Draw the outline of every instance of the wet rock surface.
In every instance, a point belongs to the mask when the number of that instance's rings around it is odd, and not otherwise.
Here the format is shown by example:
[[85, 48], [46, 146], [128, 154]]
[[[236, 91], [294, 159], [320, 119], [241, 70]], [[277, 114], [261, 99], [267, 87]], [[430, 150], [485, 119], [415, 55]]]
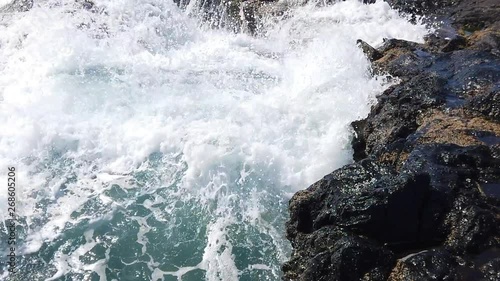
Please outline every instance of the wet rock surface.
[[295, 194], [289, 204], [290, 219], [287, 224], [287, 236], [293, 247], [291, 259], [283, 265], [284, 280], [500, 280], [500, 70], [498, 1], [389, 1], [394, 7], [416, 14], [447, 16], [456, 32], [451, 38], [438, 33], [427, 36], [424, 44], [394, 39], [386, 40], [378, 50], [359, 40], [358, 44], [372, 62], [374, 74], [395, 77], [395, 83], [379, 96], [368, 117], [351, 123], [355, 134], [352, 142], [355, 162], [333, 172], [306, 189]]

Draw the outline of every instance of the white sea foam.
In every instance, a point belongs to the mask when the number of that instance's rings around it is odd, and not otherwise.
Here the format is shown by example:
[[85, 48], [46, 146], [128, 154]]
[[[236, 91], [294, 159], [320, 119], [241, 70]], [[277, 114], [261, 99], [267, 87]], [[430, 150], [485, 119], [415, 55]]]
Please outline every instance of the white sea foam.
[[[18, 214], [26, 220], [25, 253], [37, 253], [44, 244], [60, 239], [62, 234], [87, 221], [84, 243], [69, 252], [63, 243], [51, 261], [56, 270], [43, 277], [55, 279], [66, 274], [88, 274], [94, 270], [104, 281], [110, 254], [109, 248], [104, 258], [86, 263], [79, 259], [98, 244], [110, 246], [120, 238], [101, 236], [92, 231], [97, 225], [110, 222], [142, 196], [150, 196], [138, 205], [152, 214], [146, 218], [130, 215], [127, 222], [137, 226], [134, 236], [140, 247], [139, 254], [149, 257], [150, 277], [175, 276], [179, 278], [194, 270], [204, 270], [207, 280], [236, 280], [251, 271], [270, 272], [267, 278], [278, 280], [280, 263], [287, 258], [290, 249], [283, 235], [284, 205], [292, 192], [306, 187], [327, 173], [351, 161], [349, 123], [367, 114], [375, 96], [386, 87], [383, 80], [371, 77], [367, 60], [355, 42], [359, 38], [377, 46], [386, 37], [421, 41], [427, 31], [422, 25], [412, 25], [383, 2], [365, 6], [357, 1], [347, 1], [320, 8], [311, 5], [293, 10], [292, 17], [280, 22], [260, 38], [197, 27], [196, 20], [187, 16], [172, 3], [158, 0], [94, 1], [101, 14], [75, 8], [73, 0], [55, 1], [37, 1], [29, 12], [3, 16], [0, 28], [0, 171], [13, 164], [18, 168]], [[194, 221], [200, 223], [197, 238], [206, 246], [192, 253], [199, 261], [174, 270], [163, 269], [156, 255], [151, 254], [151, 233], [157, 231], [148, 219], [168, 228], [165, 239], [182, 223], [177, 211], [192, 203], [193, 216], [204, 216]], [[275, 259], [256, 257], [246, 265], [238, 265], [236, 249], [260, 249], [262, 255], [275, 254]], [[124, 196], [108, 195], [114, 185], [119, 185]], [[85, 208], [92, 201], [99, 207], [92, 213]], [[264, 238], [258, 243], [249, 233], [256, 233]], [[173, 244], [180, 245], [193, 238], [185, 237]], [[6, 192], [1, 191], [0, 200], [6, 203]], [[149, 177], [139, 184], [141, 172]], [[6, 182], [5, 173], [1, 172], [0, 182]], [[158, 163], [150, 159], [157, 154], [160, 159]]]

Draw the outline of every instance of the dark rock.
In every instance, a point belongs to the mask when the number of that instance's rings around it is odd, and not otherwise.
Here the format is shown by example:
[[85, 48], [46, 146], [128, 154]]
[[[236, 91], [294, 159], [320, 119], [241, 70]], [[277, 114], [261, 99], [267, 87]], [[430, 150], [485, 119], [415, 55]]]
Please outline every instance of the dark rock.
[[[473, 182], [490, 180], [500, 175], [500, 159], [493, 157], [491, 150], [484, 146], [477, 146], [460, 148], [455, 145], [428, 144], [416, 147], [406, 160], [399, 173], [390, 168], [380, 166], [377, 162], [367, 159], [340, 169], [327, 176], [306, 190], [296, 194], [290, 202], [290, 211], [291, 219], [287, 226], [288, 238], [292, 241], [295, 251], [310, 246], [303, 244], [302, 235], [314, 236], [320, 230], [324, 231], [332, 226], [337, 232], [336, 237], [345, 237], [349, 233], [370, 237], [397, 254], [445, 243], [456, 251], [463, 251], [470, 253], [493, 246], [495, 239], [487, 240], [499, 234], [496, 225], [500, 225], [492, 210], [482, 209], [482, 205], [486, 204]], [[308, 270], [308, 264], [304, 272], [315, 272], [320, 271], [327, 276], [335, 276], [332, 265], [325, 267], [327, 256], [321, 254], [312, 262], [315, 268]], [[473, 179], [469, 185], [463, 182], [465, 178]], [[349, 231], [339, 235], [340, 230]], [[300, 265], [305, 261], [294, 261]], [[327, 280], [345, 280], [333, 278]], [[478, 205], [470, 205], [472, 201]], [[459, 205], [463, 202], [468, 205]]]
[[479, 188], [482, 194], [485, 196], [489, 198], [493, 198], [497, 200], [500, 199], [500, 182], [496, 182], [494, 183], [484, 183], [479, 185]]
[[494, 54], [498, 57], [500, 57], [499, 46], [500, 48], [500, 21], [495, 22], [497, 23], [492, 24], [489, 28], [475, 32], [469, 37], [469, 43], [472, 49], [481, 50], [485, 50], [489, 51]]
[[[287, 226], [287, 236], [294, 248], [292, 259], [283, 269], [286, 276], [294, 280], [359, 280], [359, 275], [348, 276], [340, 274], [344, 258], [331, 260], [333, 256], [344, 257], [336, 243], [352, 237], [365, 236], [384, 249], [398, 256], [411, 252], [441, 245], [449, 247], [452, 254], [473, 254], [497, 245], [500, 222], [495, 207], [489, 205], [477, 187], [477, 183], [500, 178], [500, 160], [490, 148], [483, 146], [460, 147], [447, 144], [423, 144], [414, 148], [399, 172], [376, 161], [368, 159], [346, 166], [326, 176], [306, 190], [297, 193], [290, 201], [290, 220]], [[397, 279], [393, 275], [393, 280], [420, 280], [411, 278], [421, 274], [441, 274], [454, 276], [456, 264], [449, 263], [448, 254], [432, 254], [421, 259], [436, 260], [437, 266], [418, 271], [419, 266], [404, 263], [398, 273], [405, 272], [410, 279]], [[367, 280], [384, 280], [387, 267], [382, 267], [372, 272], [380, 272]], [[351, 260], [351, 264], [363, 261], [362, 255], [358, 255], [358, 259]], [[366, 255], [371, 257], [377, 253], [370, 250]], [[368, 273], [362, 270], [364, 277]]]
[[428, 59], [420, 59], [423, 57], [427, 57], [429, 56], [426, 51], [420, 44], [403, 40], [393, 39], [384, 39], [384, 45], [378, 50], [384, 55], [379, 59], [373, 65], [377, 73], [382, 74], [380, 73], [387, 72], [393, 76], [408, 77], [419, 74], [422, 69], [427, 67], [433, 62]]
[[[386, 71], [403, 79], [404, 83], [390, 88], [378, 98], [378, 102], [366, 120], [352, 123], [356, 134], [353, 140], [354, 156], [356, 161], [371, 153], [379, 156], [387, 147], [394, 146], [401, 147], [407, 137], [421, 127], [422, 119], [429, 114], [429, 109], [462, 108], [470, 112], [480, 113], [490, 119], [498, 118], [498, 82], [500, 78], [500, 67], [494, 54], [481, 50], [456, 50], [441, 54], [436, 46], [443, 43], [433, 39], [427, 39], [432, 42], [432, 46], [418, 44], [400, 40], [387, 40], [379, 50], [384, 56], [373, 63], [378, 72]], [[462, 140], [471, 139], [467, 137]]]
[[444, 104], [445, 100], [444, 87], [447, 81], [432, 73], [423, 73], [413, 77], [405, 84], [392, 87], [385, 91], [382, 95], [378, 97], [378, 103], [374, 107], [363, 127], [356, 125], [355, 129], [356, 135], [353, 141], [353, 147], [356, 148], [355, 153], [361, 155], [367, 155], [373, 153], [376, 155], [380, 155], [384, 147], [388, 144], [397, 142], [400, 139], [404, 139], [411, 134], [418, 128], [417, 117], [426, 110]]
[[441, 1], [425, 0], [386, 0], [393, 7], [403, 12], [414, 16], [419, 15], [424, 15], [430, 18], [441, 16], [445, 16], [451, 19], [454, 26], [459, 27], [463, 27], [465, 30], [472, 31], [487, 27], [496, 22], [500, 17], [500, 3], [496, 0], [445, 0]]
[[467, 44], [467, 42], [465, 38], [461, 36], [457, 36], [449, 41], [441, 50], [443, 52], [449, 52], [465, 48]]
[[477, 255], [471, 256], [467, 258], [458, 258], [460, 265], [457, 270], [458, 274], [458, 280], [476, 280], [489, 281], [498, 280], [498, 277], [500, 277], [500, 250], [497, 248], [491, 248], [484, 251]]
[[367, 122], [366, 119], [362, 119], [364, 120], [358, 120], [351, 123], [351, 125], [354, 130], [354, 137], [351, 143], [352, 144], [353, 152], [353, 157], [354, 161], [359, 161], [366, 158], [367, 157], [366, 150], [366, 141], [367, 135], [366, 137], [365, 132], [367, 132], [366, 125]]
[[489, 90], [484, 93], [477, 95], [468, 100], [466, 108], [472, 111], [477, 112], [497, 122], [500, 122], [500, 85], [496, 84], [493, 88]]
[[433, 250], [426, 250], [412, 254], [398, 260], [397, 265], [391, 273], [388, 279], [390, 281], [416, 280], [457, 280], [457, 270], [458, 264], [454, 257], [444, 249], [435, 249]]
[[443, 78], [447, 79], [447, 83], [446, 87], [450, 94], [466, 99], [475, 95], [479, 92], [487, 89], [500, 82], [500, 66], [498, 63], [498, 57], [487, 51], [477, 51], [469, 50], [459, 50], [449, 53], [436, 55], [429, 70], [439, 74]]
[[390, 39], [383, 39], [383, 44], [381, 48], [380, 47], [380, 51], [384, 53], [388, 51], [389, 50], [397, 48], [410, 50], [411, 51], [415, 49], [419, 46], [419, 44], [414, 42], [403, 40], [392, 38]]
[[433, 111], [420, 120], [419, 134], [408, 140], [407, 145], [414, 146], [418, 144], [431, 143], [453, 144], [464, 147], [478, 145], [493, 145], [496, 135], [500, 135], [500, 126], [496, 123], [488, 120], [482, 116], [474, 117], [467, 120], [458, 114], [449, 114], [439, 111]]
[[30, 10], [33, 6], [33, 0], [15, 0], [3, 7], [0, 7], [0, 12], [25, 12]]
[[[500, 245], [500, 112], [499, 88], [500, 84], [499, 42], [497, 4], [487, 0], [474, 2], [469, 0], [445, 1], [403, 1], [388, 1], [404, 11], [447, 18], [458, 31], [446, 30], [427, 36], [423, 44], [394, 39], [385, 40], [381, 48], [375, 49], [362, 41], [358, 43], [373, 65], [374, 74], [397, 76], [399, 83], [390, 87], [380, 95], [367, 118], [353, 122], [354, 135], [352, 141], [355, 162], [333, 172], [306, 189], [293, 196], [289, 204], [290, 220], [287, 224], [287, 237], [293, 245], [292, 258], [283, 266], [284, 280], [497, 280], [499, 275]], [[378, 263], [385, 255], [388, 263]], [[484, 14], [476, 14], [483, 8]]]
[[372, 62], [379, 59], [383, 57], [382, 53], [377, 50], [371, 46], [367, 43], [360, 39], [358, 39], [357, 42], [358, 45], [363, 51], [370, 61], [372, 61]]
[[485, 279], [491, 281], [495, 281], [500, 280], [500, 258], [496, 258], [488, 262], [480, 268], [483, 274]]
[[246, 1], [242, 3], [242, 9], [244, 21], [243, 24], [246, 28], [250, 34], [254, 34], [257, 32], [258, 24], [258, 10], [259, 6], [257, 1]]
[[[296, 252], [296, 255], [288, 262], [283, 265], [283, 270], [285, 273], [285, 279], [298, 280], [360, 280], [364, 278], [369, 278], [369, 280], [385, 280], [389, 274], [388, 268], [391, 268], [395, 261], [393, 253], [379, 244], [371, 240], [357, 236], [348, 236], [338, 229], [325, 228], [317, 231], [313, 234], [307, 235], [303, 242], [309, 246], [305, 252]], [[307, 263], [304, 267], [298, 266], [304, 258], [307, 258]]]
[[447, 244], [460, 251], [472, 253], [478, 252], [493, 245], [498, 246], [498, 242], [491, 240], [499, 231], [498, 227], [499, 220], [495, 218], [495, 214], [490, 210], [485, 210], [474, 206], [463, 210], [461, 214], [454, 219], [465, 220], [460, 222], [455, 222]]
[[337, 240], [347, 236], [344, 230], [332, 226], [328, 227], [325, 227], [318, 230], [313, 233], [308, 234], [299, 232], [295, 232], [292, 239], [289, 234], [289, 237], [295, 248], [290, 260], [288, 262], [284, 263], [282, 268], [287, 278], [294, 280], [300, 277], [306, 268], [304, 261], [320, 253], [328, 251], [333, 248]]
[[359, 280], [368, 275], [373, 280], [384, 280], [388, 274], [387, 267], [392, 265], [394, 259], [391, 252], [376, 244], [364, 238], [352, 236], [339, 239], [333, 246], [332, 250], [321, 253], [313, 257], [311, 261], [311, 266], [305, 270], [300, 280], [342, 280], [351, 281]]
[[500, 19], [500, 2], [496, 0], [462, 0], [460, 1], [456, 1], [457, 3], [449, 12], [455, 26], [459, 27], [466, 31], [474, 31], [489, 27]]
[[449, 41], [449, 40], [445, 39], [448, 37], [439, 36], [439, 35], [435, 33], [430, 33], [432, 34], [429, 34], [424, 37], [426, 47], [427, 45], [429, 49], [434, 51], [435, 52], [439, 50], [446, 45]]
[[[421, 240], [436, 236], [436, 233], [420, 233], [419, 227], [422, 220], [430, 220], [430, 218], [423, 218], [422, 207], [429, 194], [429, 178], [425, 175], [412, 176], [408, 175], [403, 175], [397, 178], [387, 177], [375, 182], [373, 187], [359, 195], [352, 196], [336, 193], [325, 198], [329, 204], [320, 209], [314, 223], [314, 230], [324, 225], [334, 225], [347, 228], [356, 233], [366, 235], [384, 243], [391, 245], [411, 244]], [[434, 228], [428, 227], [433, 232], [437, 229], [435, 224]]]
[[453, 5], [460, 1], [448, 0], [437, 1], [431, 0], [388, 0], [387, 2], [394, 8], [398, 9], [406, 13], [414, 15], [428, 15], [432, 13], [443, 13], [443, 8], [448, 7]]

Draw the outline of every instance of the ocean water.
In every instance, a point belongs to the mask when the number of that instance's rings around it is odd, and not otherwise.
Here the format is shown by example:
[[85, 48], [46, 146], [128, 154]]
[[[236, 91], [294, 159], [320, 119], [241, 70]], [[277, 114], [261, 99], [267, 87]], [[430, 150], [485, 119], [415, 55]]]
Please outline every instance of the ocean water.
[[[7, 166], [15, 166], [17, 170], [18, 259], [19, 271], [11, 280], [280, 280], [280, 266], [288, 257], [291, 248], [284, 234], [288, 200], [295, 191], [303, 189], [333, 170], [352, 161], [350, 122], [366, 116], [377, 95], [389, 85], [383, 78], [370, 76], [370, 64], [355, 43], [358, 38], [374, 45], [381, 44], [384, 37], [421, 41], [428, 31], [422, 24], [413, 25], [382, 1], [367, 6], [353, 0], [324, 7], [317, 5], [293, 8], [288, 17], [268, 24], [258, 37], [208, 28], [202, 23], [192, 5], [185, 12], [170, 1], [152, 0], [95, 0], [95, 11], [86, 10], [73, 0], [35, 1], [34, 7], [26, 13], [5, 13], [0, 15], [0, 184], [7, 183]], [[0, 190], [0, 225], [6, 220], [7, 188]], [[0, 234], [0, 250], [3, 258], [7, 252], [7, 232]], [[6, 268], [1, 262], [0, 279], [8, 279]]]

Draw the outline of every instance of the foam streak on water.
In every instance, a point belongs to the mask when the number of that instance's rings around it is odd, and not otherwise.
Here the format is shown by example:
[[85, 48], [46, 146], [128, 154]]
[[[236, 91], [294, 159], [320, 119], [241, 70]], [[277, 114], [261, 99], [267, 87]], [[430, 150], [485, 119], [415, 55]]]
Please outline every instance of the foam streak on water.
[[[354, 43], [360, 38], [372, 44], [379, 44], [385, 36], [420, 41], [427, 31], [421, 26], [412, 25], [382, 2], [371, 5], [348, 1], [321, 8], [312, 5], [297, 9], [291, 17], [279, 23], [260, 38], [203, 28], [169, 1], [151, 0], [96, 0], [96, 12], [81, 9], [73, 0], [36, 1], [30, 12], [2, 15], [0, 30], [0, 172], [9, 165], [16, 165], [18, 172], [18, 210], [21, 225], [22, 280], [280, 280], [280, 264], [289, 256], [290, 248], [284, 236], [287, 200], [292, 192], [306, 187], [327, 173], [351, 161], [349, 123], [367, 114], [376, 94], [386, 87], [383, 80], [370, 77], [368, 61]], [[0, 192], [2, 214], [5, 210], [6, 192]], [[0, 182], [6, 182], [6, 173], [2, 172]]]

